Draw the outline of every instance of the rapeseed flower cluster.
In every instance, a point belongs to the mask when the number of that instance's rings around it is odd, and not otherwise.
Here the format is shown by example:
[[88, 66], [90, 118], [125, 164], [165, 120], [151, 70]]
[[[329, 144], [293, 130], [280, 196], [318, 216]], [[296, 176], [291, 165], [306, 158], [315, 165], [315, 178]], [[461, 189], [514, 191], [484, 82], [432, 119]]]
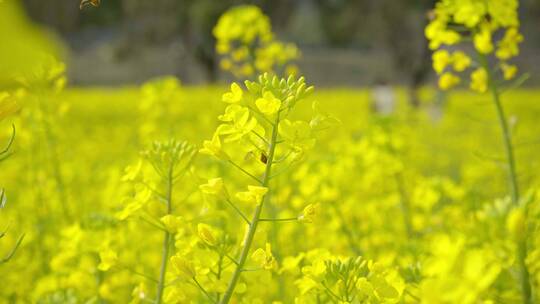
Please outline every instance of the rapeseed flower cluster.
[[[523, 37], [519, 31], [518, 6], [518, 0], [491, 0], [487, 1], [479, 0], [444, 0], [437, 3], [433, 11], [433, 18], [426, 28], [425, 33], [429, 41], [429, 46], [433, 51], [433, 67], [439, 76], [439, 87], [445, 91], [461, 83], [460, 75], [471, 69], [470, 78], [470, 89], [482, 93], [487, 92], [489, 83], [497, 81], [495, 73], [489, 77], [490, 69], [501, 71], [503, 80], [510, 80], [514, 78], [517, 72], [517, 67], [509, 62], [519, 54], [519, 44], [523, 41]], [[470, 43], [474, 50], [473, 54], [466, 54], [461, 48]], [[487, 67], [487, 57], [493, 57], [496, 61], [496, 67]]]
[[293, 43], [284, 43], [276, 39], [275, 35], [272, 31], [270, 20], [257, 6], [251, 5], [242, 5], [231, 8], [221, 16], [213, 30], [213, 33], [216, 39], [216, 51], [222, 58], [219, 64], [223, 70], [229, 71], [238, 78], [246, 78], [267, 72], [279, 73], [283, 72], [287, 75], [296, 73], [297, 68], [290, 62], [297, 59], [300, 55], [298, 48]]

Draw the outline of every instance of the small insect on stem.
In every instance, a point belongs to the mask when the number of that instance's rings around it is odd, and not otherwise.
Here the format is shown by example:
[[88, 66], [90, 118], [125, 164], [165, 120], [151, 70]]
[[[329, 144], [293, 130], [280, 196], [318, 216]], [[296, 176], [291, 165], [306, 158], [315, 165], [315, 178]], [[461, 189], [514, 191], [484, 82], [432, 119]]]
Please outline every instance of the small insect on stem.
[[267, 164], [268, 160], [268, 157], [263, 153], [261, 153], [260, 160], [262, 163]]
[[98, 7], [100, 4], [101, 0], [81, 0], [80, 5], [80, 9], [82, 10], [85, 6], [90, 5], [96, 7]]

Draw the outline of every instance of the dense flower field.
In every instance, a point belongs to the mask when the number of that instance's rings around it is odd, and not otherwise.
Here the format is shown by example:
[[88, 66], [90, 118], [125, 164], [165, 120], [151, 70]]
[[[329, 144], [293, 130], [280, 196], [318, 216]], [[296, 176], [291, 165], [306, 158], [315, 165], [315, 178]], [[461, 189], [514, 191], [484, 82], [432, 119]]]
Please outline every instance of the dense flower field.
[[[313, 146], [290, 170], [276, 169], [271, 196], [263, 211], [264, 218], [301, 218], [291, 222], [260, 222], [253, 249], [261, 248], [262, 260], [251, 252], [236, 290], [236, 300], [248, 303], [279, 301], [332, 302], [333, 293], [348, 292], [355, 302], [364, 299], [374, 302], [476, 303], [482, 300], [503, 303], [520, 303], [519, 270], [514, 253], [514, 239], [524, 236], [523, 218], [515, 227], [515, 210], [510, 203], [501, 154], [502, 148], [495, 114], [488, 97], [464, 92], [451, 93], [442, 118], [434, 120], [429, 111], [411, 112], [404, 101], [399, 116], [379, 119], [370, 114], [367, 91], [320, 89], [307, 99], [319, 101], [319, 115], [330, 114], [341, 121], [313, 135]], [[13, 156], [1, 164], [8, 200], [1, 219], [11, 227], [1, 243], [2, 253], [7, 252], [23, 232], [27, 235], [12, 261], [2, 266], [1, 301], [57, 303], [146, 301], [154, 298], [159, 277], [164, 230], [171, 233], [170, 262], [166, 272], [165, 303], [210, 302], [189, 277], [193, 275], [213, 299], [225, 291], [246, 225], [227, 201], [227, 197], [248, 217], [255, 204], [237, 196], [256, 182], [241, 171], [201, 153], [196, 156], [181, 140], [200, 147], [218, 125], [216, 118], [223, 110], [221, 95], [228, 89], [220, 87], [183, 88], [171, 78], [147, 84], [141, 89], [98, 90], [72, 89], [47, 97], [46, 110], [33, 103], [16, 118], [17, 132]], [[539, 214], [536, 192], [539, 185], [534, 173], [540, 169], [536, 121], [540, 108], [533, 101], [539, 92], [522, 90], [507, 93], [508, 111], [515, 119], [515, 140], [520, 179], [528, 205], [530, 251], [527, 261], [535, 287], [540, 279], [536, 224]], [[180, 146], [178, 172], [182, 176], [172, 186], [170, 218], [160, 196], [167, 192], [167, 183], [154, 169], [169, 157], [171, 133]], [[233, 148], [230, 155], [239, 157], [238, 164], [256, 174], [265, 167], [257, 152]], [[314, 115], [308, 100], [299, 102], [294, 118], [309, 120]], [[339, 276], [355, 281], [346, 288]]]
[[[539, 300], [540, 270], [540, 152], [538, 90], [517, 88], [525, 79], [510, 61], [519, 54], [520, 35], [516, 1], [441, 0], [426, 31], [440, 88], [446, 90], [461, 84], [470, 72], [469, 88], [444, 93], [428, 88], [421, 90], [422, 108], [411, 108], [404, 91], [398, 90], [398, 104], [393, 116], [374, 113], [369, 90], [316, 88], [290, 62], [301, 55], [296, 46], [276, 40], [267, 17], [255, 6], [239, 6], [222, 15], [214, 30], [222, 68], [240, 79], [229, 86], [184, 86], [174, 77], [157, 78], [137, 87], [110, 89], [66, 87], [65, 65], [51, 58], [18, 81], [18, 85], [0, 94], [0, 125], [6, 146], [0, 153], [2, 173], [0, 199], [0, 303], [449, 303], [535, 303]], [[99, 5], [101, 1], [84, 1], [80, 6]]]

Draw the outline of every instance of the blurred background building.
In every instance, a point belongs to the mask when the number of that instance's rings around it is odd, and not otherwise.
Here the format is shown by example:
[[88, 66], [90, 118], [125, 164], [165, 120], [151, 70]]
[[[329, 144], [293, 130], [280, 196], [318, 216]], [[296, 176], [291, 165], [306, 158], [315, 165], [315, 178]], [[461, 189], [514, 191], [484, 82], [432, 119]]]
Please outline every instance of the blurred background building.
[[[299, 63], [301, 72], [315, 84], [325, 86], [365, 86], [381, 81], [414, 87], [431, 80], [430, 53], [426, 46], [423, 30], [435, 1], [431, 0], [259, 0], [253, 1], [223, 0], [102, 0], [100, 8], [89, 8], [79, 11], [79, 0], [46, 1], [42, 0], [23, 0], [24, 9], [31, 19], [47, 28], [65, 42], [65, 59], [68, 63], [70, 82], [77, 85], [115, 85], [139, 83], [156, 76], [167, 74], [178, 76], [184, 83], [196, 84], [224, 80], [227, 76], [219, 71], [211, 32], [219, 16], [229, 7], [245, 3], [259, 5], [271, 19], [274, 29], [282, 40], [296, 43], [304, 54]], [[518, 64], [533, 75], [540, 75], [540, 0], [522, 0], [521, 7], [523, 32], [526, 38]], [[539, 79], [531, 79], [528, 84], [540, 84]]]

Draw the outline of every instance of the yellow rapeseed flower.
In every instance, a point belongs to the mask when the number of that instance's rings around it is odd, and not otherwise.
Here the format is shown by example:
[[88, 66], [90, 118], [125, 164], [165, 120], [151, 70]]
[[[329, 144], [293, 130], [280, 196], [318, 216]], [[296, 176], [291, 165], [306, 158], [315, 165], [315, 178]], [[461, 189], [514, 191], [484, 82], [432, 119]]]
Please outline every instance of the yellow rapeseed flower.
[[98, 266], [98, 269], [102, 271], [107, 271], [111, 268], [117, 263], [118, 257], [116, 252], [110, 249], [106, 249], [104, 250], [99, 252], [100, 262]]
[[255, 186], [249, 185], [248, 187], [248, 191], [242, 192], [237, 193], [236, 196], [238, 199], [244, 202], [252, 204], [257, 204], [261, 203], [263, 198], [266, 194], [268, 192], [268, 188], [259, 186]]
[[501, 66], [502, 72], [503, 70], [503, 76], [505, 80], [510, 80], [514, 78], [517, 73], [518, 70], [516, 66], [504, 63]]
[[478, 68], [472, 73], [471, 74], [471, 83], [470, 85], [471, 89], [475, 91], [480, 93], [484, 93], [487, 91], [488, 85], [488, 75], [487, 71], [483, 68]]
[[472, 61], [470, 57], [468, 55], [461, 51], [457, 51], [452, 54], [452, 65], [454, 70], [458, 72], [462, 72], [468, 68], [471, 65]]
[[195, 267], [194, 267], [192, 263], [185, 258], [179, 255], [175, 255], [170, 258], [170, 260], [173, 270], [174, 271], [176, 275], [191, 278], [195, 277], [196, 273]]
[[206, 194], [213, 195], [219, 195], [223, 193], [226, 193], [223, 180], [222, 178], [214, 178], [208, 180], [208, 183], [200, 185], [199, 187], [202, 192]]
[[237, 83], [233, 82], [230, 87], [230, 92], [223, 94], [222, 98], [223, 102], [230, 103], [237, 103], [241, 101], [243, 96], [243, 91], [239, 85]]
[[270, 270], [276, 267], [277, 265], [276, 261], [272, 253], [271, 249], [271, 245], [270, 243], [266, 243], [265, 249], [259, 248], [253, 252], [252, 257], [253, 260], [261, 265], [264, 269], [269, 270]]
[[303, 212], [298, 218], [298, 220], [307, 223], [313, 223], [319, 212], [320, 205], [318, 203], [316, 204], [309, 204], [304, 208]]
[[492, 34], [490, 29], [488, 25], [481, 27], [480, 31], [474, 35], [474, 45], [477, 50], [482, 54], [488, 54], [492, 52], [494, 48], [492, 38]]
[[207, 224], [199, 223], [197, 227], [198, 234], [200, 239], [205, 243], [210, 246], [214, 246], [217, 245], [217, 241], [216, 234], [213, 228]]
[[266, 115], [272, 115], [278, 112], [281, 106], [281, 100], [280, 100], [273, 95], [272, 92], [268, 91], [264, 93], [262, 98], [258, 98], [256, 101], [256, 105], [257, 107], [261, 112], [262, 113]]
[[448, 72], [445, 73], [440, 76], [438, 84], [440, 88], [443, 90], [447, 90], [459, 84], [460, 82], [460, 78], [452, 73]]
[[434, 70], [439, 74], [441, 74], [444, 70], [451, 62], [451, 57], [448, 51], [446, 50], [439, 50], [435, 52], [434, 52], [432, 56], [433, 66]]

